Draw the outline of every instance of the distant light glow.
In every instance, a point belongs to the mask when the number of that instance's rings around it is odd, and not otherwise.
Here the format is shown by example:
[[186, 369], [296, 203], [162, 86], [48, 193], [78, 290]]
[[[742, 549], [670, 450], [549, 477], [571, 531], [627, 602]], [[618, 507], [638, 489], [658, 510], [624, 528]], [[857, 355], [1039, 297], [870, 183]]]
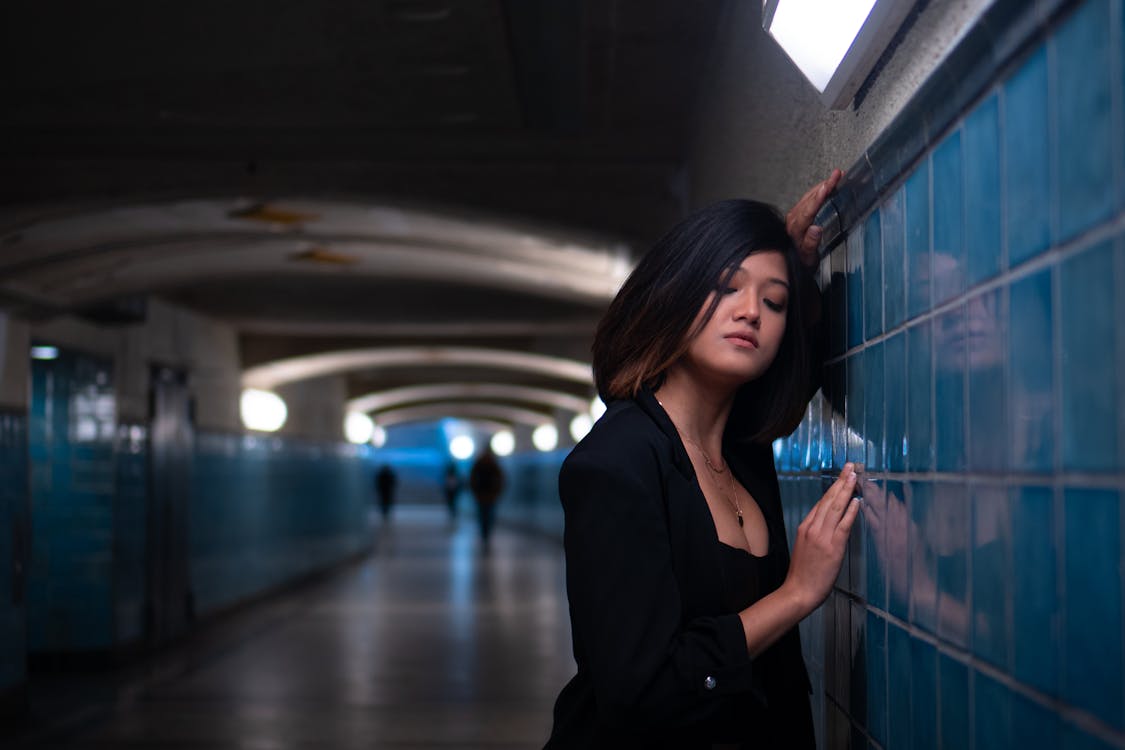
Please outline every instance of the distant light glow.
[[823, 93], [866, 20], [876, 0], [779, 0], [771, 23], [768, 30], [812, 84]]
[[266, 432], [272, 432], [278, 430], [285, 423], [287, 416], [287, 407], [283, 399], [273, 392], [255, 389], [247, 389], [242, 392], [240, 403], [240, 413], [244, 426], [249, 429]]
[[590, 431], [593, 424], [593, 419], [591, 415], [583, 413], [574, 416], [569, 425], [569, 430], [571, 435], [575, 441], [581, 441]]
[[351, 443], [359, 445], [367, 443], [371, 441], [374, 433], [374, 423], [368, 415], [361, 412], [351, 412], [346, 415], [344, 425], [345, 438]]
[[32, 359], [46, 361], [58, 359], [58, 351], [57, 347], [51, 346], [32, 346], [30, 350], [30, 355]]
[[475, 453], [476, 449], [475, 443], [471, 436], [462, 434], [454, 437], [449, 441], [448, 448], [451, 455], [458, 460], [464, 460], [470, 458]]
[[493, 435], [490, 441], [490, 448], [497, 456], [508, 456], [514, 451], [515, 445], [515, 441], [513, 433], [507, 430], [501, 430]]
[[374, 424], [372, 433], [371, 442], [374, 447], [379, 448], [383, 447], [386, 443], [387, 435], [386, 430], [381, 426], [377, 424]]
[[593, 419], [596, 420], [600, 418], [605, 412], [607, 407], [600, 397], [595, 396], [590, 403], [590, 413]]
[[554, 424], [543, 424], [535, 428], [532, 434], [532, 442], [537, 449], [544, 452], [553, 450], [557, 447], [558, 441], [558, 431]]

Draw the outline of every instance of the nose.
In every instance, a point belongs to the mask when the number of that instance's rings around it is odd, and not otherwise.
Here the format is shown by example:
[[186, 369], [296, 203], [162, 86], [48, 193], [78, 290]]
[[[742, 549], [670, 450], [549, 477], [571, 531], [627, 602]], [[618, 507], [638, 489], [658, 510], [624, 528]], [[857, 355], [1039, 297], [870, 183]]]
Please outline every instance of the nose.
[[760, 302], [755, 294], [743, 291], [740, 296], [743, 297], [739, 301], [735, 309], [735, 320], [740, 320], [748, 322], [753, 327], [758, 327], [760, 320]]

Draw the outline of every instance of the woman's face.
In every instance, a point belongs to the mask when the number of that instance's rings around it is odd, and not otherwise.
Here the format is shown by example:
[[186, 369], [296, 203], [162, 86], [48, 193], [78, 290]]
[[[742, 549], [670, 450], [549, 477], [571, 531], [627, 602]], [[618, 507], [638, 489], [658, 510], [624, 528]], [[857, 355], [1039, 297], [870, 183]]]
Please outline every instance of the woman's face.
[[696, 327], [713, 301], [715, 293], [719, 295], [718, 306], [708, 322], [691, 341], [684, 359], [684, 365], [697, 370], [709, 379], [718, 379], [739, 385], [761, 376], [774, 361], [784, 336], [789, 298], [789, 283], [785, 259], [780, 251], [760, 251], [746, 256], [725, 287], [708, 296], [696, 318]]

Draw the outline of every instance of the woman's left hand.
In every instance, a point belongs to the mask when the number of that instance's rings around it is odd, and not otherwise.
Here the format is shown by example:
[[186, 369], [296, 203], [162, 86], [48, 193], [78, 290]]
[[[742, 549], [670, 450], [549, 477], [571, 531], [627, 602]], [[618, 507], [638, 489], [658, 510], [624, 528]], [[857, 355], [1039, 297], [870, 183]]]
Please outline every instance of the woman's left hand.
[[815, 268], [819, 261], [819, 249], [822, 231], [820, 227], [812, 224], [827, 199], [843, 177], [843, 171], [834, 168], [828, 178], [813, 186], [789, 211], [786, 218], [786, 226], [789, 235], [792, 239], [803, 264], [810, 268]]

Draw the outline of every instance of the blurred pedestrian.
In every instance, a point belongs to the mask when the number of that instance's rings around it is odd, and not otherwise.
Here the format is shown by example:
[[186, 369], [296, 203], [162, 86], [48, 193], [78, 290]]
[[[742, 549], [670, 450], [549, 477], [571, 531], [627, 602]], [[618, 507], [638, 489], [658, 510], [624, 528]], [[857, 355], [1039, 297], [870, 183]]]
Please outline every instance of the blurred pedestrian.
[[490, 447], [486, 446], [481, 452], [472, 467], [469, 479], [469, 485], [474, 497], [477, 507], [481, 538], [484, 545], [488, 546], [494, 518], [495, 506], [505, 484], [504, 473]]

